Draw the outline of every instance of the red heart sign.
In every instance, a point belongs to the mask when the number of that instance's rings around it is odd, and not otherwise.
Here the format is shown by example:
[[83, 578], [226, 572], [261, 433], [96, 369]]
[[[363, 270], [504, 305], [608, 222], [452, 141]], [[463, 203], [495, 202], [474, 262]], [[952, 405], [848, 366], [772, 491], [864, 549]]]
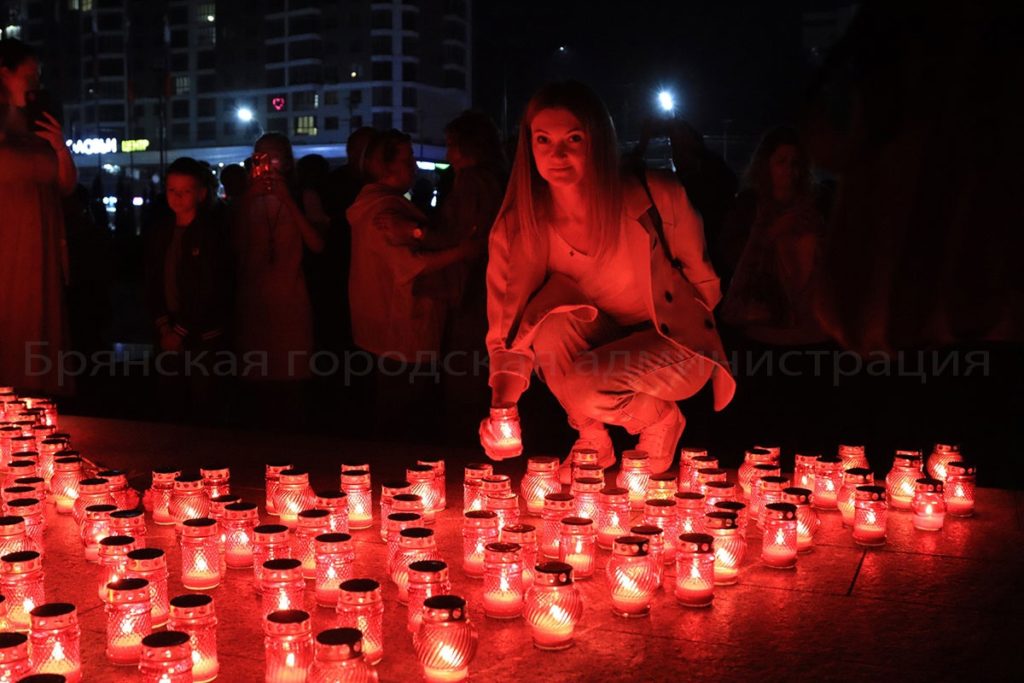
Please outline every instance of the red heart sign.
[[276, 97], [272, 99], [272, 105], [276, 111], [281, 111], [284, 107], [285, 103], [285, 99], [282, 97]]

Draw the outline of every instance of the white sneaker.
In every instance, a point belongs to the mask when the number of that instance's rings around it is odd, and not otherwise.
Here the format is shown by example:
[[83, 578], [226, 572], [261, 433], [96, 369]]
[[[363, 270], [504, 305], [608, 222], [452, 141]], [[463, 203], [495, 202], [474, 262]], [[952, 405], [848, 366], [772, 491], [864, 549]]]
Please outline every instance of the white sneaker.
[[559, 469], [559, 476], [561, 484], [570, 484], [572, 480], [572, 451], [581, 448], [590, 448], [598, 451], [598, 464], [605, 469], [614, 466], [616, 461], [612, 442], [605, 425], [595, 422], [591, 422], [579, 430], [580, 436], [574, 443], [569, 454], [562, 462]]
[[672, 403], [670, 407], [658, 420], [641, 431], [639, 442], [636, 448], [647, 452], [649, 456], [649, 466], [653, 474], [661, 473], [669, 469], [673, 461], [676, 448], [685, 426], [685, 419], [676, 404]]

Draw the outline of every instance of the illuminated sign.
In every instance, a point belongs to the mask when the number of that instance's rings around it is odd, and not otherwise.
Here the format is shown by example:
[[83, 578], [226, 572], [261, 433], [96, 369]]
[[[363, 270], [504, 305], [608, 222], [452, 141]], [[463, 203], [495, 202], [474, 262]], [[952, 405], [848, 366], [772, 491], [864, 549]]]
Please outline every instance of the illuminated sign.
[[75, 140], [69, 140], [65, 143], [75, 155], [96, 155], [116, 153], [118, 151], [118, 147], [116, 138], [111, 137], [107, 138], [91, 138]]
[[150, 144], [149, 139], [138, 139], [134, 140], [121, 140], [121, 151], [126, 153], [135, 152], [142, 152], [147, 150]]
[[285, 97], [274, 97], [271, 101], [273, 108], [277, 111], [282, 111], [286, 103]]

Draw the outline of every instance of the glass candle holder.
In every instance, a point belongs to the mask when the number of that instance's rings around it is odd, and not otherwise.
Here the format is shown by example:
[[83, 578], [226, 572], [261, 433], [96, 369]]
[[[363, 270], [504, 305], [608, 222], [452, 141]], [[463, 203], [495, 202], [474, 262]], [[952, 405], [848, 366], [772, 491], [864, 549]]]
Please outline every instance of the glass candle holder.
[[497, 522], [499, 530], [507, 525], [519, 524], [520, 515], [519, 497], [514, 493], [509, 491], [490, 494], [485, 497], [485, 509], [496, 513], [498, 520]]
[[917, 479], [922, 477], [923, 463], [921, 452], [912, 450], [896, 450], [893, 465], [886, 477], [886, 484], [889, 506], [894, 509], [903, 510], [909, 510], [915, 493]]
[[28, 636], [23, 633], [5, 632], [0, 632], [0, 680], [7, 681], [20, 681], [24, 675], [28, 675], [31, 671]]
[[0, 556], [16, 552], [31, 550], [36, 550], [34, 543], [26, 534], [24, 518], [14, 515], [0, 517]]
[[707, 499], [704, 494], [693, 491], [685, 492], [677, 492], [673, 498], [676, 504], [676, 512], [678, 520], [678, 533], [703, 533], [704, 516], [707, 508]]
[[404, 481], [393, 481], [382, 484], [380, 500], [380, 531], [382, 540], [386, 542], [386, 521], [388, 516], [393, 512], [393, 500], [396, 495], [410, 494], [410, 483]]
[[203, 485], [202, 476], [195, 474], [182, 474], [175, 478], [174, 486], [169, 505], [170, 515], [175, 524], [179, 526], [187, 519], [207, 518], [211, 511], [210, 501]]
[[276, 497], [277, 487], [281, 473], [292, 468], [294, 464], [284, 461], [276, 461], [265, 464], [265, 507], [269, 515], [274, 516], [278, 515], [276, 504]]
[[652, 474], [649, 479], [647, 495], [647, 500], [656, 499], [670, 500], [677, 491], [676, 474], [669, 472]]
[[463, 496], [463, 512], [482, 509], [482, 479], [493, 474], [493, 468], [491, 464], [487, 463], [469, 463], [464, 469]]
[[507, 493], [512, 492], [511, 481], [509, 475], [495, 474], [490, 474], [481, 478], [481, 493], [484, 498], [488, 496], [500, 493]]
[[647, 491], [651, 472], [648, 453], [642, 450], [634, 449], [622, 451], [620, 470], [616, 478], [616, 487], [626, 489], [628, 493], [629, 502], [631, 509], [638, 510], [642, 509], [644, 502], [647, 498]]
[[713, 511], [720, 511], [729, 512], [737, 515], [737, 528], [741, 536], [746, 538], [746, 534], [748, 525], [748, 508], [745, 503], [732, 501], [725, 501], [714, 504]]
[[[676, 541], [679, 535], [679, 523], [676, 500], [648, 500], [645, 504], [643, 520], [643, 524], [660, 527], [665, 533], [663, 561], [666, 565], [675, 561]], [[699, 513], [699, 519], [703, 523], [703, 505]]]
[[971, 517], [974, 513], [976, 489], [976, 467], [963, 461], [949, 462], [946, 468], [946, 479], [944, 487], [944, 498], [948, 514], [957, 517]]
[[314, 494], [309, 484], [308, 471], [292, 468], [282, 471], [279, 475], [275, 493], [275, 508], [280, 519], [280, 523], [290, 528], [295, 526], [299, 512], [313, 507], [314, 499]]
[[220, 669], [217, 648], [217, 620], [213, 598], [203, 594], [186, 594], [170, 599], [170, 617], [167, 630], [186, 633], [189, 637], [191, 653], [193, 678], [196, 683], [204, 683], [216, 678]]
[[121, 535], [134, 537], [138, 547], [146, 547], [147, 529], [143, 511], [139, 509], [122, 509], [110, 512], [109, 523], [110, 535]]
[[290, 557], [291, 549], [287, 527], [278, 524], [257, 525], [253, 530], [253, 556], [254, 584], [258, 592], [262, 592], [263, 565], [266, 561]]
[[30, 659], [33, 672], [63, 675], [66, 681], [78, 683], [82, 679], [80, 641], [80, 630], [75, 605], [68, 603], [50, 603], [36, 606], [30, 613]]
[[81, 525], [84, 517], [85, 508], [91, 505], [106, 504], [115, 504], [107, 489], [107, 480], [98, 478], [87, 478], [80, 480], [78, 488], [78, 495], [72, 507], [72, 512], [76, 525]]
[[573, 479], [571, 486], [571, 492], [575, 500], [574, 516], [597, 520], [599, 493], [604, 486], [603, 481], [597, 478], [588, 477]]
[[580, 580], [593, 576], [595, 567], [596, 543], [596, 530], [592, 519], [570, 516], [562, 519], [559, 534], [559, 561], [564, 562], [572, 566], [575, 577]]
[[350, 579], [340, 584], [340, 593], [337, 608], [339, 627], [358, 628], [363, 635], [364, 655], [369, 663], [374, 664], [380, 662], [384, 655], [383, 604], [380, 583], [371, 579]]
[[[708, 453], [706, 449], [684, 447], [680, 449], [680, 460], [678, 486], [678, 491], [691, 491], [696, 484], [696, 470], [700, 467], [708, 467], [708, 465], [698, 465], [693, 462], [695, 458], [700, 458], [707, 457]], [[711, 466], [717, 467], [717, 461]]]
[[783, 502], [792, 504], [796, 506], [797, 533], [797, 545], [798, 553], [812, 552], [814, 545], [814, 537], [821, 523], [817, 514], [811, 505], [812, 492], [807, 489], [796, 487], [787, 487], [783, 492]]
[[323, 510], [327, 512], [327, 533], [349, 533], [348, 516], [348, 507], [347, 494], [339, 490], [315, 492], [314, 501], [314, 507], [318, 510]]
[[491, 511], [481, 510], [465, 512], [463, 524], [463, 571], [471, 578], [482, 578], [484, 571], [484, 560], [485, 546], [489, 543], [497, 541], [499, 528], [497, 514]]
[[139, 663], [142, 647], [142, 639], [152, 631], [148, 580], [136, 578], [127, 578], [108, 583], [104, 602], [106, 606], [106, 653], [109, 660], [116, 665], [135, 665]]
[[127, 567], [127, 553], [138, 548], [135, 538], [128, 536], [107, 536], [100, 541], [98, 549], [98, 561], [99, 565], [98, 580], [98, 594], [101, 600], [105, 600], [108, 594], [107, 583], [116, 582], [126, 577]]
[[31, 497], [43, 500], [46, 498], [45, 480], [40, 476], [31, 476], [29, 477], [22, 477], [14, 479], [13, 484], [19, 486], [29, 486], [32, 491]]
[[43, 508], [40, 500], [32, 498], [10, 500], [5, 507], [5, 515], [21, 517], [23, 521], [25, 533], [33, 548], [43, 554], [44, 548], [43, 538], [44, 526]]
[[574, 498], [571, 494], [561, 493], [547, 494], [542, 512], [542, 521], [540, 539], [540, 549], [542, 554], [547, 557], [557, 558], [559, 554], [559, 536], [561, 528], [561, 520], [566, 517], [571, 516], [574, 508]]
[[265, 670], [265, 683], [306, 683], [309, 669], [313, 661], [314, 651], [310, 614], [301, 610], [273, 611], [264, 618]]
[[853, 539], [859, 545], [870, 547], [884, 545], [886, 540], [887, 506], [885, 500], [885, 488], [876, 486], [859, 486], [855, 492], [855, 512], [853, 526]]
[[415, 513], [396, 512], [389, 515], [387, 522], [388, 536], [386, 544], [385, 569], [389, 576], [394, 568], [398, 553], [401, 531], [409, 528], [422, 526], [422, 515]]
[[813, 490], [814, 482], [814, 466], [819, 457], [817, 454], [795, 454], [795, 460], [793, 482], [795, 487]]
[[224, 558], [227, 568], [240, 569], [251, 567], [253, 562], [254, 542], [254, 530], [259, 521], [258, 506], [254, 503], [239, 502], [226, 505], [220, 523], [224, 540]]
[[163, 627], [167, 622], [169, 613], [168, 577], [169, 575], [165, 552], [158, 548], [138, 548], [127, 553], [127, 557], [125, 573], [125, 578], [142, 578], [149, 582], [151, 617], [151, 624], [153, 628]]
[[490, 426], [494, 439], [494, 448], [507, 457], [518, 456], [522, 451], [521, 427], [517, 408], [515, 404], [501, 404], [490, 408]]
[[38, 458], [38, 453], [34, 451], [25, 451], [27, 452], [14, 453], [11, 460], [7, 465], [7, 480], [12, 482], [18, 478], [27, 477], [34, 477], [39, 475]]
[[353, 458], [345, 460], [340, 463], [340, 473], [343, 474], [353, 471], [364, 471], [368, 473], [370, 472], [370, 465], [368, 460]]
[[630, 491], [623, 487], [606, 487], [599, 492], [596, 523], [597, 529], [597, 542], [599, 547], [610, 550], [616, 537], [627, 535], [631, 506]]
[[376, 670], [366, 662], [363, 655], [362, 634], [356, 629], [348, 628], [322, 630], [315, 638], [315, 655], [306, 683], [336, 683], [340, 681], [347, 683], [373, 683], [379, 680]]
[[424, 520], [426, 524], [433, 525], [435, 514], [440, 510], [438, 493], [436, 485], [436, 475], [434, 469], [428, 465], [412, 465], [406, 469], [406, 478], [410, 485], [410, 492], [420, 496], [424, 505]]
[[407, 628], [410, 633], [416, 633], [422, 621], [423, 602], [431, 596], [448, 594], [451, 590], [451, 585], [448, 567], [445, 562], [437, 560], [424, 560], [414, 562], [409, 565]]
[[20, 485], [11, 485], [0, 490], [0, 502], [2, 502], [2, 509], [6, 515], [7, 507], [10, 502], [16, 500], [32, 495], [34, 490], [32, 487]]
[[[734, 585], [738, 580], [739, 569], [746, 551], [746, 542], [737, 527], [737, 516], [733, 513], [719, 511], [707, 512], [705, 524], [706, 533], [712, 537], [712, 547], [714, 555], [714, 585]], [[679, 575], [677, 562], [677, 580]]]
[[676, 578], [674, 592], [677, 602], [688, 607], [706, 607], [711, 605], [716, 581], [716, 553], [714, 549], [714, 536], [707, 534], [681, 534], [678, 539], [678, 548], [676, 560]]
[[916, 482], [915, 495], [912, 502], [913, 524], [916, 529], [928, 531], [937, 531], [942, 529], [946, 511], [943, 482], [935, 478], [919, 478]]
[[188, 634], [178, 631], [166, 631], [148, 634], [141, 640], [141, 652], [139, 661], [140, 681], [144, 683], [189, 683], [197, 679], [193, 678], [193, 657]]
[[174, 481], [182, 472], [176, 467], [159, 467], [152, 470], [152, 481], [150, 489], [150, 500], [152, 507], [152, 515], [154, 523], [158, 525], [171, 525], [175, 522], [171, 516], [169, 507], [174, 487]]
[[514, 543], [490, 543], [485, 546], [484, 565], [484, 583], [482, 600], [485, 614], [488, 618], [503, 619], [515, 619], [522, 615], [524, 590], [522, 579], [522, 568], [521, 547]]
[[427, 560], [440, 560], [433, 528], [413, 527], [402, 530], [399, 535], [399, 548], [391, 575], [392, 580], [398, 589], [398, 601], [404, 605], [408, 600], [408, 580], [409, 572], [408, 567], [412, 562]]
[[[705, 511], [713, 508], [716, 503], [726, 501], [738, 501], [740, 496], [740, 489], [736, 483], [725, 481], [718, 481], [714, 482], [709, 482], [704, 485], [704, 489], [706, 493], [704, 497], [704, 505]], [[691, 533], [688, 530], [681, 533]]]
[[606, 572], [610, 591], [612, 610], [616, 615], [626, 617], [641, 617], [649, 614], [653, 596], [659, 585], [656, 572], [648, 553], [648, 543], [645, 538], [637, 536], [622, 536], [615, 540], [613, 547], [613, 553], [606, 568]]
[[428, 457], [417, 460], [417, 465], [431, 467], [434, 473], [434, 478], [433, 483], [435, 492], [436, 508], [436, 513], [445, 510], [447, 506], [446, 495], [446, 474], [445, 461], [437, 457]]
[[210, 512], [208, 516], [218, 521], [219, 524], [223, 522], [224, 515], [224, 511], [227, 505], [242, 502], [241, 496], [233, 494], [217, 495], [210, 498]]
[[360, 530], [370, 528], [372, 524], [372, 495], [370, 474], [368, 470], [352, 470], [341, 474], [341, 490], [346, 493], [348, 504], [348, 521], [350, 530]]
[[534, 569], [537, 563], [538, 551], [538, 544], [536, 527], [528, 524], [518, 524], [507, 526], [499, 530], [499, 541], [505, 543], [513, 543], [520, 546], [522, 578], [524, 588], [532, 584], [534, 577]]
[[788, 503], [774, 503], [766, 506], [765, 526], [762, 541], [761, 560], [769, 567], [779, 569], [795, 569], [797, 557], [797, 535], [796, 506]]
[[777, 446], [772, 446], [759, 444], [755, 444], [754, 448], [770, 452], [769, 453], [773, 464], [779, 465], [781, 458], [781, 447]]
[[816, 509], [826, 511], [836, 510], [838, 503], [838, 492], [841, 487], [844, 470], [841, 461], [838, 457], [828, 457], [824, 456], [819, 458], [815, 465], [815, 485], [812, 504]]
[[208, 495], [211, 499], [218, 496], [230, 494], [230, 471], [228, 467], [222, 464], [208, 464], [200, 467], [200, 474], [203, 480], [204, 487]]
[[53, 493], [57, 512], [61, 514], [70, 514], [79, 495], [79, 484], [83, 477], [81, 459], [77, 457], [59, 457], [54, 460], [54, 472], [53, 477], [50, 481], [50, 488]]
[[753, 466], [750, 471], [750, 491], [748, 497], [748, 503], [751, 513], [751, 517], [755, 524], [760, 524], [763, 509], [763, 505], [760, 499], [761, 495], [761, 489], [758, 482], [761, 478], [769, 476], [779, 476], [781, 472], [780, 467], [774, 463], [761, 463]]
[[665, 563], [663, 559], [665, 539], [665, 532], [659, 527], [646, 524], [642, 524], [631, 527], [629, 531], [629, 535], [644, 538], [648, 543], [647, 551], [651, 564], [654, 569], [656, 580], [659, 587], [662, 585], [665, 573]]
[[60, 437], [54, 438], [48, 433], [44, 435], [37, 435], [37, 449], [40, 454], [40, 464], [41, 476], [46, 480], [47, 490], [50, 490], [50, 483], [55, 472], [55, 460], [59, 452], [67, 449], [67, 441]]
[[[423, 518], [425, 514], [425, 509], [421, 498], [418, 494], [408, 493], [394, 494], [391, 504], [389, 515], [395, 513], [414, 513]], [[387, 529], [387, 517], [382, 521], [385, 531], [385, 542], [387, 539], [386, 533]]]
[[467, 680], [469, 666], [476, 653], [478, 636], [475, 627], [469, 622], [464, 598], [452, 595], [438, 595], [425, 599], [421, 625], [414, 639], [414, 647], [421, 666], [424, 679], [427, 683], [446, 683]]
[[844, 470], [855, 469], [870, 469], [864, 445], [852, 445], [842, 444], [838, 446], [837, 456], [842, 460]]
[[761, 477], [756, 480], [756, 485], [758, 493], [757, 497], [759, 508], [758, 527], [763, 529], [765, 509], [766, 505], [772, 503], [783, 502], [783, 490], [791, 486], [790, 478], [783, 476], [774, 475]]
[[328, 518], [329, 514], [327, 510], [313, 509], [306, 509], [298, 514], [296, 527], [293, 534], [293, 557], [302, 563], [302, 572], [304, 579], [315, 579], [316, 573], [316, 566], [314, 542], [315, 537], [329, 531]]
[[521, 496], [525, 503], [528, 514], [540, 516], [543, 510], [544, 498], [548, 493], [561, 493], [561, 484], [558, 477], [558, 459], [553, 457], [529, 457], [527, 461], [527, 470], [522, 479], [520, 486]]
[[588, 441], [581, 441], [579, 445], [571, 449], [570, 455], [571, 479], [576, 479], [578, 468], [599, 464], [599, 453], [597, 449], [592, 447]]
[[950, 462], [962, 461], [959, 445], [936, 443], [928, 459], [926, 465], [927, 476], [944, 482], [947, 474], [947, 467]]
[[745, 451], [744, 461], [738, 469], [737, 478], [744, 495], [749, 497], [751, 493], [752, 488], [750, 479], [755, 465], [762, 464], [771, 464], [773, 460], [771, 451], [760, 447], [756, 447]]
[[262, 595], [262, 613], [264, 617], [274, 611], [302, 609], [304, 605], [304, 594], [305, 584], [302, 574], [301, 561], [291, 558], [282, 558], [264, 561], [263, 565], [261, 591]]
[[223, 577], [220, 549], [220, 532], [216, 520], [208, 518], [186, 519], [182, 524], [181, 547], [182, 568], [181, 573], [182, 586], [190, 590], [210, 590], [219, 585]]
[[355, 555], [351, 534], [346, 533], [328, 533], [317, 536], [314, 540], [315, 555], [316, 561], [315, 598], [318, 605], [333, 608], [337, 606], [340, 583], [353, 578], [353, 567]]
[[116, 506], [112, 504], [89, 505], [85, 510], [85, 515], [80, 528], [80, 536], [83, 546], [85, 559], [90, 562], [98, 562], [99, 542], [110, 535], [110, 515], [116, 510]]
[[572, 646], [574, 631], [583, 614], [583, 602], [579, 592], [572, 581], [572, 567], [566, 563], [556, 562], [546, 562], [536, 566], [536, 577], [532, 586], [527, 590], [524, 598], [523, 617], [530, 626], [535, 647], [544, 650], [563, 650]]
[[843, 483], [838, 492], [836, 502], [844, 526], [853, 526], [855, 490], [860, 486], [874, 485], [874, 475], [870, 469], [855, 467], [845, 469], [843, 476]]
[[597, 479], [601, 481], [603, 487], [605, 483], [604, 469], [598, 463], [587, 463], [578, 465], [573, 468], [573, 480], [582, 479]]
[[726, 470], [718, 468], [699, 468], [697, 471], [697, 484], [693, 490], [706, 495], [706, 485], [711, 482], [722, 482], [727, 481], [727, 474]]
[[114, 504], [121, 509], [130, 509], [135, 507], [138, 502], [137, 498], [130, 493], [127, 481], [127, 477], [123, 471], [112, 469], [101, 470], [97, 473], [97, 477], [107, 479], [108, 490], [113, 499]]

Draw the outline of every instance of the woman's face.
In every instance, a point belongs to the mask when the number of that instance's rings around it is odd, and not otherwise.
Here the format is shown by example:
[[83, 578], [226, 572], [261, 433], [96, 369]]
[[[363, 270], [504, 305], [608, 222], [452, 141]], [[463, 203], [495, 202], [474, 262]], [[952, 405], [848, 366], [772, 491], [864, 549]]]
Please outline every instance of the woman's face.
[[780, 203], [787, 203], [793, 200], [797, 187], [800, 175], [799, 155], [797, 149], [794, 145], [782, 144], [772, 154], [769, 160], [773, 198]]
[[588, 158], [589, 146], [583, 126], [577, 117], [566, 109], [551, 108], [542, 110], [536, 114], [530, 124], [532, 153], [538, 172], [549, 184], [559, 186], [576, 186], [584, 179]]
[[0, 67], [0, 82], [10, 98], [10, 104], [19, 108], [25, 107], [27, 102], [27, 93], [38, 88], [39, 82], [39, 62], [34, 58], [29, 58], [13, 69]]

